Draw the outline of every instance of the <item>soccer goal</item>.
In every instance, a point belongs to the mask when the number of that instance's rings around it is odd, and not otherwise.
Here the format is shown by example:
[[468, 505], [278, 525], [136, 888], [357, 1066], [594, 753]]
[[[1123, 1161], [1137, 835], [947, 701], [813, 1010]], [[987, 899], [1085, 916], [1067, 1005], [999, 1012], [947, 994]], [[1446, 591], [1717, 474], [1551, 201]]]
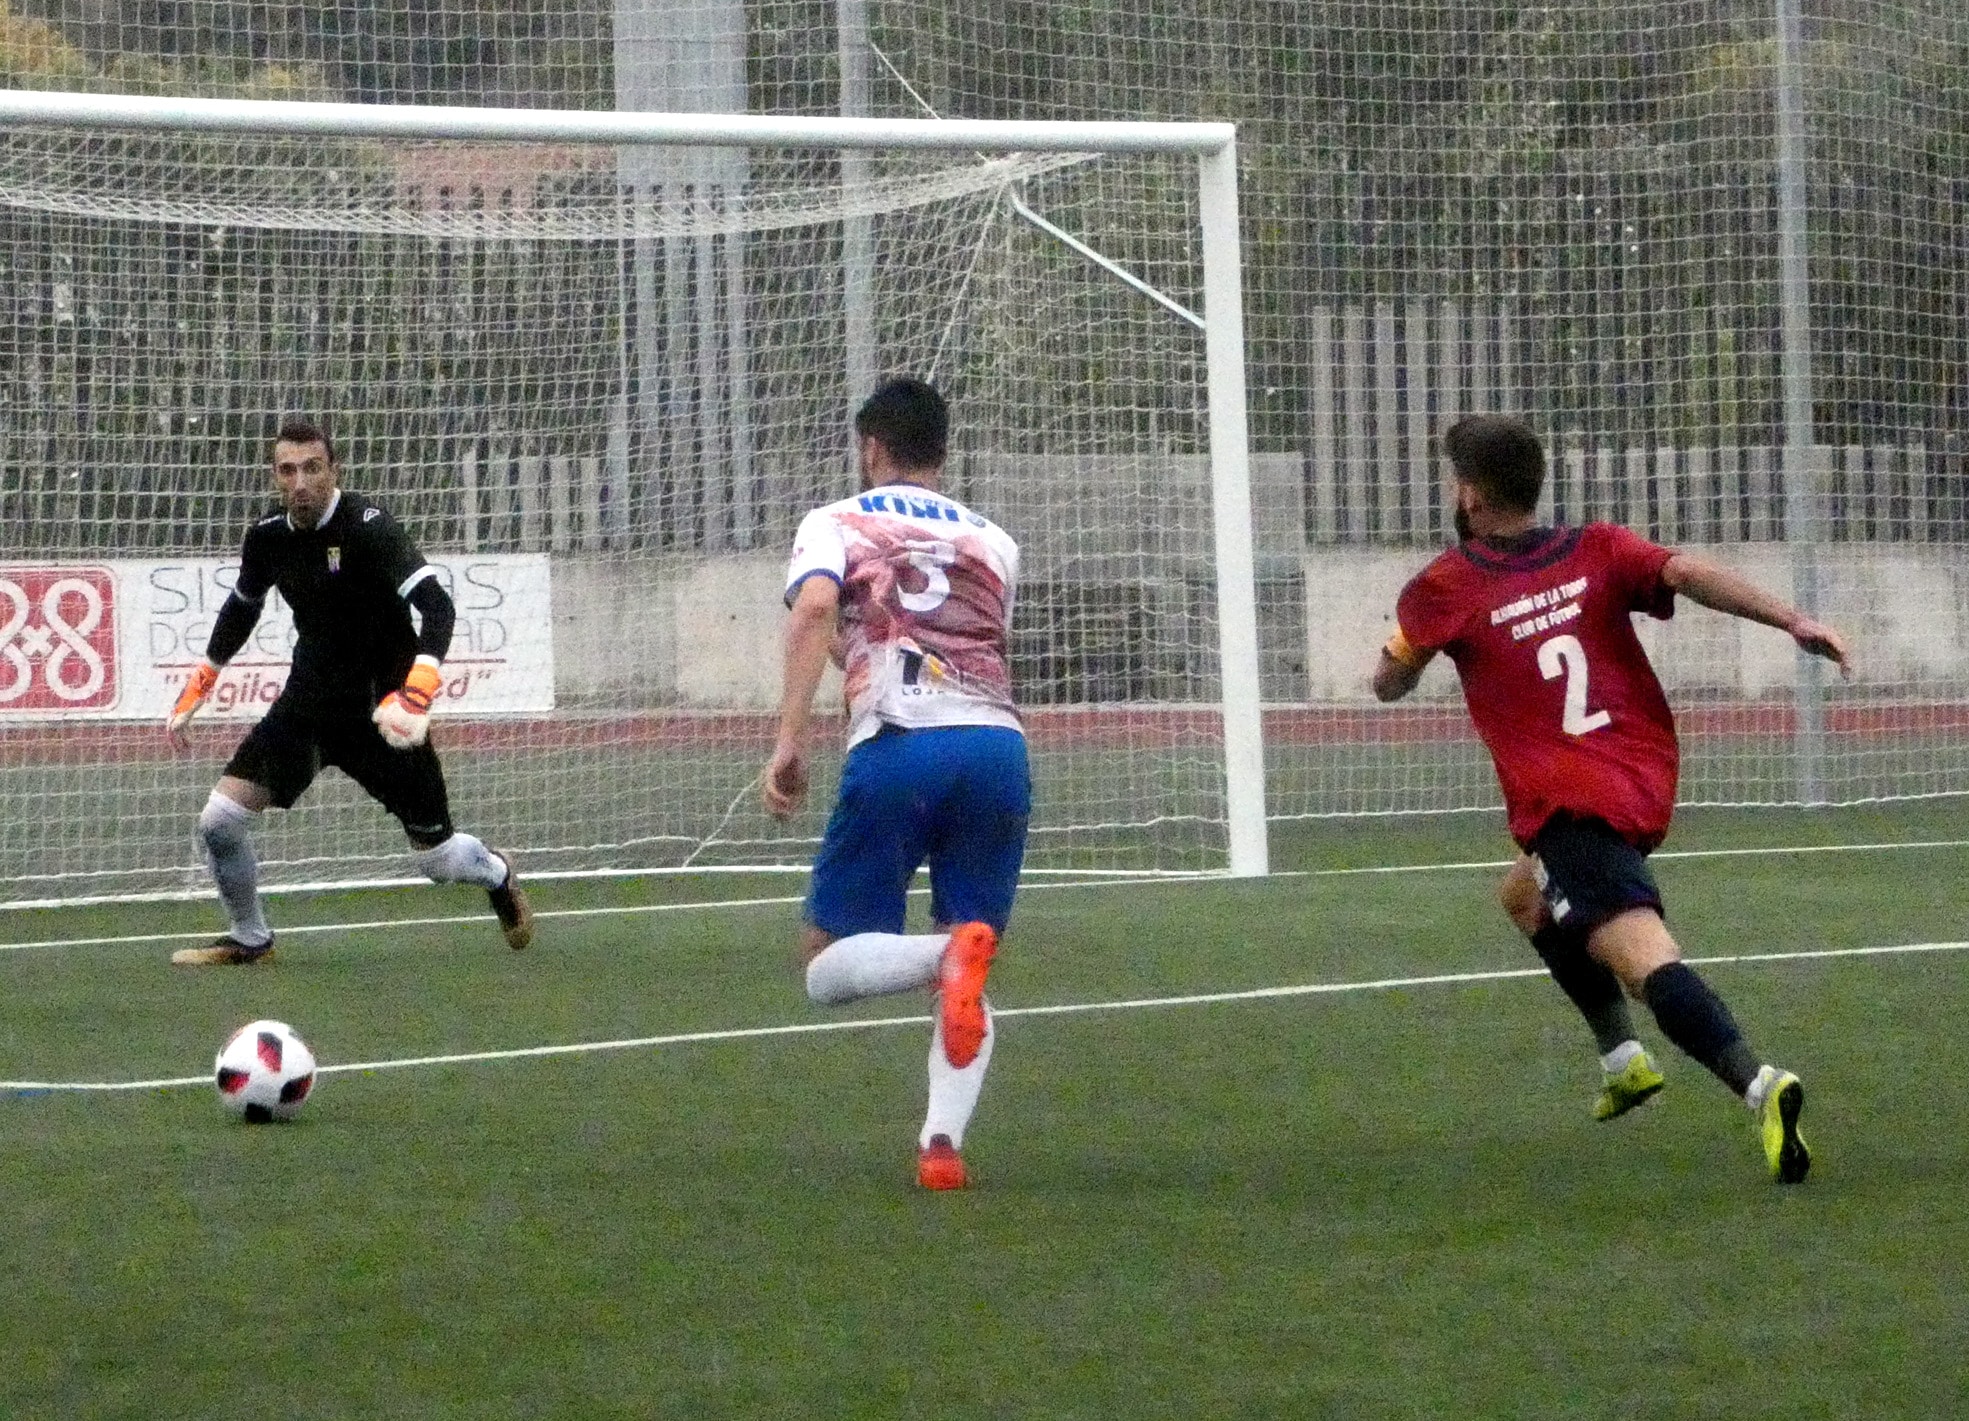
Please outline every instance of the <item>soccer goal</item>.
[[[191, 755], [170, 753], [160, 723], [225, 597], [245, 524], [270, 503], [266, 441], [281, 415], [316, 416], [339, 443], [345, 484], [393, 509], [441, 569], [460, 612], [437, 731], [459, 820], [541, 874], [804, 863], [822, 811], [782, 828], [760, 810], [754, 782], [775, 724], [782, 575], [792, 530], [807, 508], [853, 490], [850, 411], [882, 372], [927, 374], [954, 406], [950, 490], [1012, 530], [1025, 549], [1013, 658], [1036, 758], [1036, 868], [1266, 871], [1253, 558], [1268, 536], [1299, 546], [1300, 475], [1248, 457], [1235, 144], [1230, 124], [839, 120], [233, 101], [16, 92], [0, 95], [0, 209], [10, 326], [0, 472], [0, 784], [8, 802], [0, 900], [199, 891], [191, 821], [237, 737], [279, 689], [291, 631], [277, 607], [227, 672]], [[389, 880], [406, 871], [396, 825], [331, 773], [263, 836], [269, 886]]]

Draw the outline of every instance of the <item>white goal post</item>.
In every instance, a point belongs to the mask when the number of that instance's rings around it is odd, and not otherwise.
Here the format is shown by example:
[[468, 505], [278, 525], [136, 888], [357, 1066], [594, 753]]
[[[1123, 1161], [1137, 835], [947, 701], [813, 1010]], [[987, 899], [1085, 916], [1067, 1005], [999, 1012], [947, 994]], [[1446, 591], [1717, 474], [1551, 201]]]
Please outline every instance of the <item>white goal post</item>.
[[[574, 111], [151, 97], [30, 91], [0, 91], [0, 142], [22, 135], [162, 135], [192, 143], [206, 141], [349, 139], [394, 144], [459, 143], [716, 150], [948, 154], [956, 161], [983, 155], [1148, 155], [1195, 158], [1194, 187], [1173, 207], [1194, 213], [1203, 327], [1201, 393], [1205, 416], [1195, 443], [1207, 443], [1207, 485], [1209, 581], [1198, 594], [1209, 604], [1196, 623], [1215, 645], [1193, 649], [1208, 654], [1207, 677], [1187, 683], [1213, 688], [1219, 725], [1208, 735], [1222, 755], [1219, 765], [1198, 767], [1193, 747], [1184, 771], [1213, 781], [1201, 800], [1210, 806], [1200, 815], [1187, 810], [1166, 817], [1215, 820], [1215, 844], [1204, 864], [1243, 877], [1268, 872], [1265, 784], [1253, 523], [1252, 464], [1248, 433], [1236, 133], [1230, 123], [973, 121]], [[551, 526], [581, 526], [583, 499], [599, 506], [600, 495], [577, 479], [553, 484], [555, 469], [580, 463], [551, 452], [513, 456], [513, 488], [524, 490], [526, 479], [537, 476], [556, 506]], [[62, 198], [0, 196], [20, 210], [54, 215], [50, 221], [93, 220], [109, 205], [107, 220], [116, 221], [114, 179], [92, 174], [94, 208]], [[336, 852], [293, 852], [287, 880], [335, 882], [361, 878]], [[0, 900], [17, 900], [44, 876], [11, 863], [0, 865]], [[229, 239], [224, 205], [215, 204], [208, 231], [192, 242], [209, 252], [223, 250]], [[60, 871], [50, 876], [64, 881], [53, 897], [87, 896], [93, 882], [87, 872]], [[560, 236], [572, 243], [617, 240], [633, 244], [642, 231], [626, 230]], [[695, 279], [699, 291], [719, 289], [714, 270], [672, 270], [675, 284]], [[476, 547], [477, 512], [468, 512], [457, 533], [464, 549]], [[57, 786], [39, 812], [56, 813], [62, 796], [78, 804], [79, 790]], [[950, 263], [971, 262], [959, 275], [969, 282], [983, 246], [964, 254], [953, 245]], [[1137, 407], [1130, 413], [1157, 439], [1158, 411]], [[612, 441], [599, 460], [605, 484], [610, 466], [626, 458]], [[40, 542], [58, 563], [68, 552], [59, 536], [50, 535]], [[1019, 519], [986, 507], [1024, 541]], [[1103, 824], [1099, 810], [1090, 817], [1094, 828], [1127, 827], [1125, 816]], [[1166, 311], [1125, 319], [1154, 320], [1183, 329]], [[457, 805], [461, 824], [472, 821], [472, 805]], [[61, 752], [78, 764], [88, 751], [70, 748]], [[1010, 349], [994, 358], [1016, 365], [1019, 352]], [[1163, 812], [1150, 805], [1143, 816], [1152, 825]], [[184, 221], [160, 206], [162, 223]], [[21, 554], [9, 548], [0, 562], [18, 562]], [[1137, 301], [1116, 282], [1117, 300]], [[528, 515], [523, 506], [512, 514], [518, 528]], [[570, 857], [568, 871], [593, 871]], [[649, 278], [625, 269], [625, 283]], [[153, 877], [141, 885], [154, 891], [164, 881]], [[112, 877], [95, 890], [123, 886]], [[1196, 526], [1193, 541], [1204, 542], [1205, 530]], [[586, 515], [591, 530], [598, 515], [592, 507]], [[965, 418], [961, 402], [954, 412], [957, 424]], [[620, 339], [632, 338], [625, 317]], [[460, 477], [478, 477], [472, 463]], [[576, 843], [569, 831], [556, 842]], [[1144, 619], [1156, 615], [1145, 601]], [[596, 776], [605, 788], [611, 775]]]

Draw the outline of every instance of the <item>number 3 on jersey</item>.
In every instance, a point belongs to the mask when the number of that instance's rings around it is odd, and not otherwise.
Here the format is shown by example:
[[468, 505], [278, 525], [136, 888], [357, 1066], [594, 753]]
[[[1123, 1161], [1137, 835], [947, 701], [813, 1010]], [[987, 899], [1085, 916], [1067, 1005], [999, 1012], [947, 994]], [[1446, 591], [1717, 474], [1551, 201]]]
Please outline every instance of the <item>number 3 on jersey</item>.
[[919, 614], [933, 611], [948, 598], [950, 591], [949, 580], [944, 570], [954, 564], [957, 558], [956, 548], [948, 541], [911, 541], [905, 545], [908, 563], [925, 578], [925, 586], [921, 592], [900, 592], [898, 601], [905, 610]]
[[1539, 646], [1537, 657], [1540, 670], [1545, 681], [1555, 680], [1563, 676], [1566, 680], [1562, 726], [1569, 735], [1581, 736], [1610, 724], [1611, 716], [1606, 710], [1587, 712], [1588, 668], [1584, 648], [1576, 636], [1566, 634], [1550, 638]]

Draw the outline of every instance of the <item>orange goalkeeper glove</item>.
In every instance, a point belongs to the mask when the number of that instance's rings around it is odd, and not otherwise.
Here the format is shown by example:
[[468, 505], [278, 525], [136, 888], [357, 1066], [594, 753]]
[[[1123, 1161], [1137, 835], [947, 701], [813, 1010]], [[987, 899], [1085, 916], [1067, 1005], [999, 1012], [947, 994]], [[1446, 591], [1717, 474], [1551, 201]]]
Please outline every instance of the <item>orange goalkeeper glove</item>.
[[402, 687], [386, 696], [371, 716], [387, 743], [398, 749], [409, 749], [424, 743], [428, 734], [430, 709], [441, 688], [441, 675], [438, 664], [433, 660], [421, 656], [410, 670]]
[[167, 733], [173, 743], [182, 748], [188, 744], [187, 728], [190, 722], [207, 701], [218, 680], [219, 668], [206, 660], [192, 671], [167, 720]]

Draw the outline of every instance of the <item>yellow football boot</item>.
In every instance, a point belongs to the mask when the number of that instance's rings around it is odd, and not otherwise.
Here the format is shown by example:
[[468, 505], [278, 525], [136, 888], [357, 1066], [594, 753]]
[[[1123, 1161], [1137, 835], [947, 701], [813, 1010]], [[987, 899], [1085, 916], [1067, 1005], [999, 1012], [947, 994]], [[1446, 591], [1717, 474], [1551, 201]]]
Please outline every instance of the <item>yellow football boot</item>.
[[1619, 1073], [1607, 1073], [1603, 1089], [1594, 1102], [1592, 1115], [1597, 1122], [1611, 1120], [1645, 1103], [1663, 1088], [1666, 1079], [1656, 1068], [1644, 1049], [1636, 1054]]
[[1811, 1153], [1797, 1127], [1804, 1099], [1802, 1084], [1795, 1074], [1765, 1065], [1759, 1076], [1765, 1087], [1758, 1115], [1763, 1147], [1773, 1178], [1782, 1185], [1802, 1182], [1811, 1168]]

